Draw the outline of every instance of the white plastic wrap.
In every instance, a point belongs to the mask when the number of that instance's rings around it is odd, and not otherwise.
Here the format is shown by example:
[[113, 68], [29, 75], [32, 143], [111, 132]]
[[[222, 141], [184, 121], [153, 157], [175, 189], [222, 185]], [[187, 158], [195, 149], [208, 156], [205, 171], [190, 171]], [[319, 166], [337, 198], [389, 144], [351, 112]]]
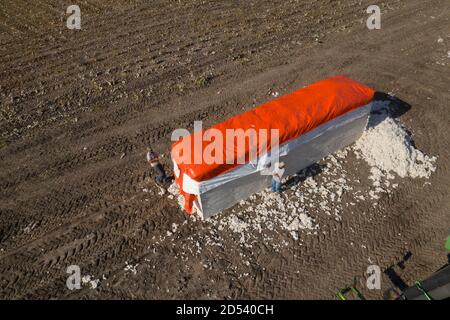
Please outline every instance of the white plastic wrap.
[[[286, 163], [286, 175], [291, 175], [318, 161], [324, 157], [356, 141], [361, 135], [367, 124], [371, 103], [332, 120], [291, 141], [281, 145], [279, 149], [280, 159]], [[192, 179], [187, 175], [183, 175], [183, 190], [188, 193], [197, 195], [196, 209], [202, 217], [207, 218], [231, 206], [255, 193], [260, 191], [269, 186], [271, 179], [271, 175], [262, 175], [261, 173], [270, 161], [270, 155], [266, 154], [259, 157], [256, 164], [247, 163], [211, 179], [199, 182]]]

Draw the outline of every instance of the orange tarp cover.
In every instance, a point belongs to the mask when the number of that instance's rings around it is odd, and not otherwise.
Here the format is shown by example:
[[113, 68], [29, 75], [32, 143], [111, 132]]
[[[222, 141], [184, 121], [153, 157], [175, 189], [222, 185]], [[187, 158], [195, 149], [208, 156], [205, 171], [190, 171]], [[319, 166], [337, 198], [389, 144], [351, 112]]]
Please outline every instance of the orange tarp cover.
[[[279, 129], [279, 141], [280, 145], [296, 138], [331, 120], [357, 108], [366, 105], [372, 101], [374, 94], [374, 90], [354, 80], [341, 76], [336, 76], [310, 85], [286, 95], [261, 105], [247, 112], [240, 114], [212, 127], [219, 130], [223, 135], [224, 154], [223, 158], [226, 159], [225, 153], [226, 139], [226, 129], [257, 129], [265, 129], [269, 131], [273, 129]], [[233, 169], [239, 165], [235, 160], [242, 156], [247, 159], [251, 147], [246, 142], [244, 150], [234, 150], [234, 164], [194, 164], [194, 150], [202, 152], [209, 142], [202, 142], [202, 148], [194, 148], [194, 136], [206, 132], [202, 131], [191, 134], [172, 145], [172, 156], [180, 171], [178, 182], [181, 191], [183, 172], [196, 181], [205, 181]], [[191, 144], [191, 160], [189, 165], [181, 162], [174, 150], [183, 143]], [[266, 149], [271, 149], [269, 141]], [[191, 206], [186, 203], [186, 209]], [[258, 150], [256, 155], [260, 155]]]

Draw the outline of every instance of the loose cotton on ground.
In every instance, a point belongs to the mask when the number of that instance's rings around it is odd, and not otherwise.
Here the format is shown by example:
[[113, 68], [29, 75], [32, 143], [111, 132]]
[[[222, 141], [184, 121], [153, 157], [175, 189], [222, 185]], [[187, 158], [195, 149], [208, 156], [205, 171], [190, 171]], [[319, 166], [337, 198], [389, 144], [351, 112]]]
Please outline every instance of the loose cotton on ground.
[[384, 175], [389, 177], [391, 173], [396, 173], [399, 177], [424, 178], [429, 178], [431, 173], [435, 171], [435, 167], [436, 157], [429, 157], [414, 147], [413, 143], [411, 138], [403, 126], [396, 120], [389, 116], [388, 102], [381, 103], [377, 102], [378, 113], [371, 115], [369, 122], [368, 129], [364, 132], [362, 136], [355, 144], [354, 148], [357, 156], [361, 157], [371, 166], [379, 170], [372, 170], [371, 178], [376, 182], [380, 180], [380, 175]]

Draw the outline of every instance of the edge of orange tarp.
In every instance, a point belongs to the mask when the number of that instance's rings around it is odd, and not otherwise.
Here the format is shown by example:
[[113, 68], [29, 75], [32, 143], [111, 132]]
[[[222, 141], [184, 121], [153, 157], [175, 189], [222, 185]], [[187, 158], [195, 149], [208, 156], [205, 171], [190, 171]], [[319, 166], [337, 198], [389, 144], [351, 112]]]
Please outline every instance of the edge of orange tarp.
[[[351, 111], [368, 104], [373, 100], [375, 91], [367, 86], [344, 76], [336, 76], [315, 83], [268, 102], [211, 127], [222, 132], [224, 139], [224, 146], [226, 146], [226, 129], [265, 129], [269, 131], [273, 129], [279, 129], [279, 144], [281, 145], [302, 135], [331, 120]], [[191, 134], [172, 145], [172, 157], [179, 169], [179, 175], [176, 181], [185, 200], [184, 209], [191, 214], [196, 196], [182, 191], [184, 172], [195, 181], [204, 181], [229, 171], [239, 166], [236, 160], [243, 156], [248, 159], [249, 147], [247, 142], [243, 150], [237, 150], [234, 144], [234, 164], [193, 164], [194, 154], [194, 135], [203, 135], [205, 130]], [[186, 164], [177, 159], [177, 153], [173, 151], [184, 144], [190, 148], [191, 154], [190, 164]], [[202, 152], [209, 142], [202, 141], [202, 147], [197, 150]], [[270, 151], [270, 140], [264, 152]], [[258, 149], [257, 156], [261, 155]]]
[[[374, 90], [356, 81], [344, 76], [337, 76], [315, 83], [268, 102], [211, 127], [217, 129], [223, 133], [224, 145], [226, 145], [226, 129], [268, 129], [279, 129], [279, 141], [280, 145], [298, 137], [331, 120], [357, 108], [365, 105], [373, 100]], [[244, 150], [234, 150], [234, 164], [193, 164], [194, 152], [194, 134], [202, 134], [206, 131], [202, 131], [190, 135], [173, 144], [172, 151], [183, 143], [191, 146], [191, 164], [187, 164], [177, 161], [177, 157], [172, 154], [181, 174], [185, 173], [197, 181], [205, 181], [240, 166], [235, 161], [242, 156], [248, 158], [249, 147], [247, 142]], [[197, 150], [202, 152], [209, 142], [202, 141], [202, 147]], [[270, 141], [268, 142], [268, 152], [270, 149]], [[225, 148], [223, 148], [224, 156], [225, 160]]]

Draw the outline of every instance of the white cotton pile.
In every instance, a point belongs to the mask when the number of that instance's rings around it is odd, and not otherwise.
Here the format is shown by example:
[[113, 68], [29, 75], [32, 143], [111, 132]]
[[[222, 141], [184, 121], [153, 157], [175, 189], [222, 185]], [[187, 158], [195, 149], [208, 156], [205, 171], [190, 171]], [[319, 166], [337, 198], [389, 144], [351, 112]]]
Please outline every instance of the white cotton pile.
[[134, 264], [136, 265], [130, 264], [129, 264], [126, 260], [125, 265], [124, 271], [130, 272], [134, 275], [138, 274], [137, 273], [137, 266], [138, 268], [139, 264]]
[[249, 243], [250, 237], [252, 241], [257, 234], [261, 234], [267, 241], [272, 239], [266, 232], [277, 232], [283, 229], [290, 234], [294, 240], [298, 240], [298, 235], [301, 230], [307, 230], [312, 231], [318, 228], [313, 219], [307, 214], [306, 209], [300, 205], [296, 196], [291, 200], [289, 196], [282, 194], [275, 193], [265, 190], [252, 196], [247, 200], [241, 201], [236, 213], [233, 213], [223, 218], [209, 220], [214, 224], [218, 224], [219, 230], [229, 229], [235, 233], [240, 235], [240, 243], [245, 244]]
[[379, 184], [382, 176], [387, 179], [393, 178], [392, 172], [403, 178], [407, 177], [416, 178], [429, 178], [436, 168], [435, 163], [437, 157], [429, 157], [414, 147], [413, 143], [411, 138], [403, 126], [397, 121], [389, 116], [387, 107], [389, 103], [381, 106], [377, 114], [371, 116], [368, 129], [364, 132], [362, 136], [354, 145], [354, 150], [357, 156], [364, 159], [372, 168], [370, 177], [375, 184]]
[[184, 207], [184, 198], [179, 192], [179, 188], [178, 186], [174, 181], [169, 187], [167, 190], [169, 194], [168, 197], [169, 199], [173, 199], [175, 197], [181, 209]]
[[91, 289], [96, 289], [98, 286], [100, 282], [100, 280], [99, 279], [95, 279], [94, 276], [88, 275], [86, 275], [82, 277], [81, 280], [83, 284], [88, 284]]
[[[275, 251], [291, 244], [284, 240], [280, 241], [274, 235], [284, 232], [301, 245], [304, 237], [308, 235], [316, 235], [320, 232], [318, 221], [325, 218], [341, 221], [344, 214], [353, 214], [354, 207], [363, 202], [376, 206], [382, 194], [389, 194], [400, 185], [389, 181], [396, 177], [427, 178], [436, 170], [436, 157], [430, 157], [415, 148], [407, 130], [389, 114], [389, 101], [374, 103], [367, 130], [354, 145], [345, 148], [325, 158], [319, 173], [313, 166], [305, 169], [294, 176], [299, 181], [290, 185], [280, 194], [265, 190], [255, 194], [236, 205], [225, 215], [219, 214], [207, 221], [217, 228], [212, 230], [231, 232], [238, 236], [240, 245], [249, 248], [262, 237], [265, 243], [270, 244]], [[359, 177], [346, 171], [348, 154], [353, 150], [358, 159], [364, 159], [370, 167], [369, 178], [374, 182], [370, 185], [362, 184]], [[205, 243], [220, 244], [221, 240], [218, 232], [214, 237], [206, 235]], [[176, 184], [169, 188], [170, 197], [176, 196], [182, 204]], [[358, 165], [358, 160], [351, 165]]]

